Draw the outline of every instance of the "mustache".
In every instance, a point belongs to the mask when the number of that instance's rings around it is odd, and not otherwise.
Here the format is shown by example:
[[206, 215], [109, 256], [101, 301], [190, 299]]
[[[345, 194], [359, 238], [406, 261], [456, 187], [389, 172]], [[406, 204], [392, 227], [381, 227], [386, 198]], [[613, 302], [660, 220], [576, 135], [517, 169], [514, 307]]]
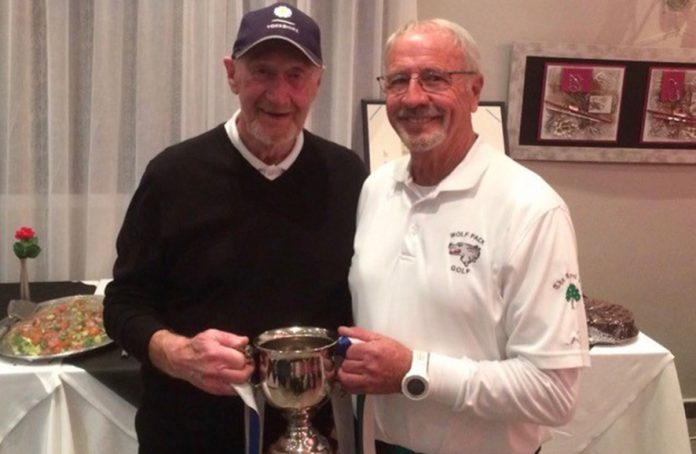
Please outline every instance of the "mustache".
[[442, 111], [434, 106], [418, 106], [420, 107], [410, 108], [403, 107], [398, 110], [396, 114], [397, 118], [409, 118], [430, 117], [442, 115]]
[[273, 113], [281, 114], [294, 113], [295, 109], [291, 104], [276, 104], [265, 101], [258, 103], [256, 107], [266, 112]]

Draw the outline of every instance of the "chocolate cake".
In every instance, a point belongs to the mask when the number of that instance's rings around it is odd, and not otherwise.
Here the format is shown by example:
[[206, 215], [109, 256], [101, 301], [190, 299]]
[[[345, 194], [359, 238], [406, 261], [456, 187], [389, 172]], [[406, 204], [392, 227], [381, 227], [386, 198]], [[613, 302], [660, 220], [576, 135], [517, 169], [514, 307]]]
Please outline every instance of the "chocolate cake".
[[615, 344], [622, 343], [637, 336], [639, 331], [635, 324], [635, 322], [632, 312], [623, 306], [583, 295], [586, 313], [590, 346], [598, 344]]

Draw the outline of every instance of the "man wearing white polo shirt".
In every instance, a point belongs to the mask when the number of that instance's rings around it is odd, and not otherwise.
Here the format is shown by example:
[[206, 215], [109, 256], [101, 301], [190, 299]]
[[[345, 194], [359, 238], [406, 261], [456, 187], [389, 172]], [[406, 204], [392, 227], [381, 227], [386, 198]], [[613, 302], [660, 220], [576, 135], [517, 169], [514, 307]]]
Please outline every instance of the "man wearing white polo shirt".
[[476, 44], [464, 29], [446, 20], [431, 20], [407, 24], [390, 37], [385, 48], [385, 74], [378, 79], [385, 94], [388, 117], [411, 154], [378, 168], [366, 181], [361, 194], [350, 282], [356, 328], [341, 327], [341, 334], [362, 340], [349, 348], [338, 377], [349, 391], [367, 394], [373, 405], [378, 452], [403, 452], [403, 447], [419, 453], [535, 454], [547, 436], [543, 426], [563, 425], [572, 417], [581, 368], [589, 365], [585, 316], [581, 296], [574, 231], [566, 203], [541, 178], [480, 139], [472, 128], [471, 113], [476, 110], [483, 83]]

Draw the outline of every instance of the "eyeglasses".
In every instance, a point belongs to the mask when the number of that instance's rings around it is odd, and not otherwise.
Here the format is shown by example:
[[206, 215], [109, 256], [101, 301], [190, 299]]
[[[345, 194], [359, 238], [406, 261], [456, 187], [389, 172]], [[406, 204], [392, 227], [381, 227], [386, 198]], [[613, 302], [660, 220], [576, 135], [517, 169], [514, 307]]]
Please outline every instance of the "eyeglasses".
[[479, 73], [476, 71], [467, 71], [463, 70], [453, 71], [444, 71], [429, 69], [416, 73], [398, 73], [385, 75], [377, 77], [381, 89], [385, 94], [392, 95], [399, 95], [405, 93], [408, 89], [411, 79], [415, 78], [424, 91], [433, 93], [445, 91], [452, 86], [452, 76], [459, 75], [473, 75]]

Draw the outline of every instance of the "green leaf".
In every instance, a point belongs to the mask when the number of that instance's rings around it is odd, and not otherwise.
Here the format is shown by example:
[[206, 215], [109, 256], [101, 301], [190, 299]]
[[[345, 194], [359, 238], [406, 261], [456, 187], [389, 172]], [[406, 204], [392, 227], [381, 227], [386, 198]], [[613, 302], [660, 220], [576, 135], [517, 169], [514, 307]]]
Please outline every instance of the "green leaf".
[[41, 249], [36, 240], [36, 238], [32, 238], [31, 240], [23, 240], [15, 242], [13, 246], [13, 249], [16, 256], [21, 259], [30, 258], [36, 258], [41, 251]]
[[28, 258], [35, 258], [40, 254], [41, 250], [41, 249], [38, 245], [38, 244], [33, 243], [35, 244], [29, 244], [26, 249], [27, 257]]
[[17, 257], [21, 259], [26, 258], [25, 251], [25, 249], [22, 243], [23, 242], [18, 241], [14, 243], [13, 248], [14, 252]]
[[578, 289], [574, 284], [570, 284], [566, 292], [566, 301], [572, 301], [570, 300], [579, 301], [580, 299], [580, 293]]

